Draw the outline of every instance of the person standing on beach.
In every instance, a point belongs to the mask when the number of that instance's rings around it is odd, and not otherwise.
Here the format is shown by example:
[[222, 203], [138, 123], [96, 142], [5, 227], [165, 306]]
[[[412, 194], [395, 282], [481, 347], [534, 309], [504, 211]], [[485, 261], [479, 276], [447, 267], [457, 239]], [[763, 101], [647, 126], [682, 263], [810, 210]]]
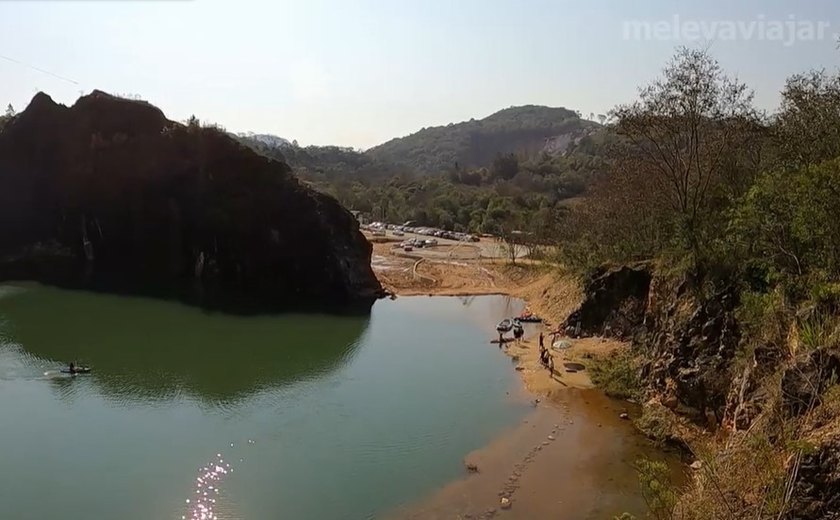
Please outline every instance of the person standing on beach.
[[544, 348], [544, 335], [542, 331], [541, 331], [539, 335], [539, 346], [541, 350]]

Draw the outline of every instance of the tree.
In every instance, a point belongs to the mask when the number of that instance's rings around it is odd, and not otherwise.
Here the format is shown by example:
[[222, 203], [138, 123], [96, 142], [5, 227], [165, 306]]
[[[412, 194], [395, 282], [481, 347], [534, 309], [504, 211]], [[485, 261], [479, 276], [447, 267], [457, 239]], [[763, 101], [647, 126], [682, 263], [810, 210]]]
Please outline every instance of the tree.
[[16, 114], [15, 110], [11, 104], [9, 104], [4, 114], [5, 115], [0, 116], [0, 130], [1, 132], [7, 122], [13, 118]]
[[836, 203], [840, 195], [840, 158], [832, 161], [790, 172], [772, 171], [760, 177], [735, 213], [733, 221], [733, 227], [742, 246], [746, 249], [745, 256], [765, 265], [765, 270], [795, 276], [816, 272], [835, 279], [840, 275], [840, 205]]
[[805, 74], [800, 74], [789, 78], [783, 91], [781, 109], [774, 126], [776, 141], [783, 162], [789, 167], [796, 168], [835, 158], [840, 156], [840, 74], [829, 76], [823, 71], [812, 71]]
[[678, 221], [678, 239], [686, 244], [698, 263], [702, 255], [700, 237], [710, 211], [710, 199], [731, 159], [741, 145], [745, 136], [758, 125], [758, 116], [752, 105], [753, 94], [746, 86], [726, 76], [718, 63], [706, 51], [682, 48], [665, 68], [663, 76], [641, 91], [640, 100], [634, 103], [617, 107], [612, 113], [617, 120], [616, 130], [626, 143], [620, 152], [619, 161], [625, 162], [627, 167], [619, 169], [626, 174], [648, 176], [653, 182], [655, 189], [664, 194]]
[[604, 125], [607, 119], [607, 116], [603, 114], [599, 114], [597, 117], [600, 124], [603, 125]]
[[498, 154], [493, 161], [491, 169], [491, 173], [494, 178], [508, 180], [513, 178], [519, 172], [519, 159], [512, 153], [507, 154]]
[[505, 254], [510, 260], [511, 264], [515, 265], [517, 259], [528, 253], [528, 234], [521, 229], [522, 219], [516, 214], [509, 214], [499, 225], [499, 238], [502, 242]]

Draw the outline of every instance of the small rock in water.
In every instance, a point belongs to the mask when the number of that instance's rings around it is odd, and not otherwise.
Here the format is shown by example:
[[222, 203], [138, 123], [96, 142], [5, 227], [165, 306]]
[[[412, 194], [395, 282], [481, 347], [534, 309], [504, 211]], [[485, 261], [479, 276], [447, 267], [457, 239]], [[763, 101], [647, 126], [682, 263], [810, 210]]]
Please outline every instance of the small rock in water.
[[692, 470], [698, 470], [702, 469], [702, 461], [698, 460], [689, 465]]
[[510, 509], [511, 507], [511, 503], [510, 499], [506, 497], [502, 497], [500, 501], [500, 505], [502, 509]]
[[621, 413], [619, 417], [624, 420], [625, 420], [629, 419], [629, 415], [625, 412], [626, 413]]

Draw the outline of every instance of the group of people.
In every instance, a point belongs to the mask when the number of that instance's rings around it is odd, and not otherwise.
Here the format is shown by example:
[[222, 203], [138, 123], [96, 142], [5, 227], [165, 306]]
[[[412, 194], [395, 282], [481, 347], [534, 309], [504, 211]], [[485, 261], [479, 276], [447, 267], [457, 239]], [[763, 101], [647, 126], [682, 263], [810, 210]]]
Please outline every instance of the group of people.
[[[555, 372], [554, 357], [549, 350], [545, 346], [545, 336], [543, 332], [540, 332], [539, 339], [539, 354], [540, 364], [550, 371], [551, 375], [554, 376]], [[500, 331], [498, 343], [499, 348], [502, 348], [505, 342], [504, 335]], [[522, 341], [523, 333], [515, 331], [514, 334], [516, 342]]]
[[539, 340], [539, 349], [540, 363], [549, 370], [552, 376], [554, 375], [554, 356], [550, 352], [544, 345], [544, 334], [540, 331]]

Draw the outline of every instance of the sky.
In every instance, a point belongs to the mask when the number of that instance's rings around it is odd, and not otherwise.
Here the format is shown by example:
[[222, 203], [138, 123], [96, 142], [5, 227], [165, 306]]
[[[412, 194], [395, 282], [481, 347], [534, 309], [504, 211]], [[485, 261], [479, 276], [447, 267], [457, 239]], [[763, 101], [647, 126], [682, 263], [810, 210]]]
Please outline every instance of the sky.
[[[171, 120], [184, 120], [192, 115], [235, 132], [272, 133], [307, 144], [350, 146], [363, 149], [426, 127], [484, 117], [506, 107], [527, 104], [563, 106], [589, 115], [603, 113], [636, 97], [639, 87], [653, 80], [679, 45], [707, 47], [727, 71], [754, 88], [757, 107], [773, 111], [787, 76], [814, 68], [836, 69], [840, 59], [834, 33], [840, 33], [840, 3], [836, 0], [441, 0], [133, 0], [58, 1], [0, 0], [0, 103], [23, 109], [38, 90], [67, 105], [94, 89], [145, 99], [161, 108]], [[771, 34], [768, 23], [795, 21], [795, 42]], [[647, 23], [648, 32], [627, 30], [636, 22]], [[723, 30], [721, 23], [741, 24], [737, 33]], [[830, 25], [820, 39], [813, 28], [820, 23]]]

